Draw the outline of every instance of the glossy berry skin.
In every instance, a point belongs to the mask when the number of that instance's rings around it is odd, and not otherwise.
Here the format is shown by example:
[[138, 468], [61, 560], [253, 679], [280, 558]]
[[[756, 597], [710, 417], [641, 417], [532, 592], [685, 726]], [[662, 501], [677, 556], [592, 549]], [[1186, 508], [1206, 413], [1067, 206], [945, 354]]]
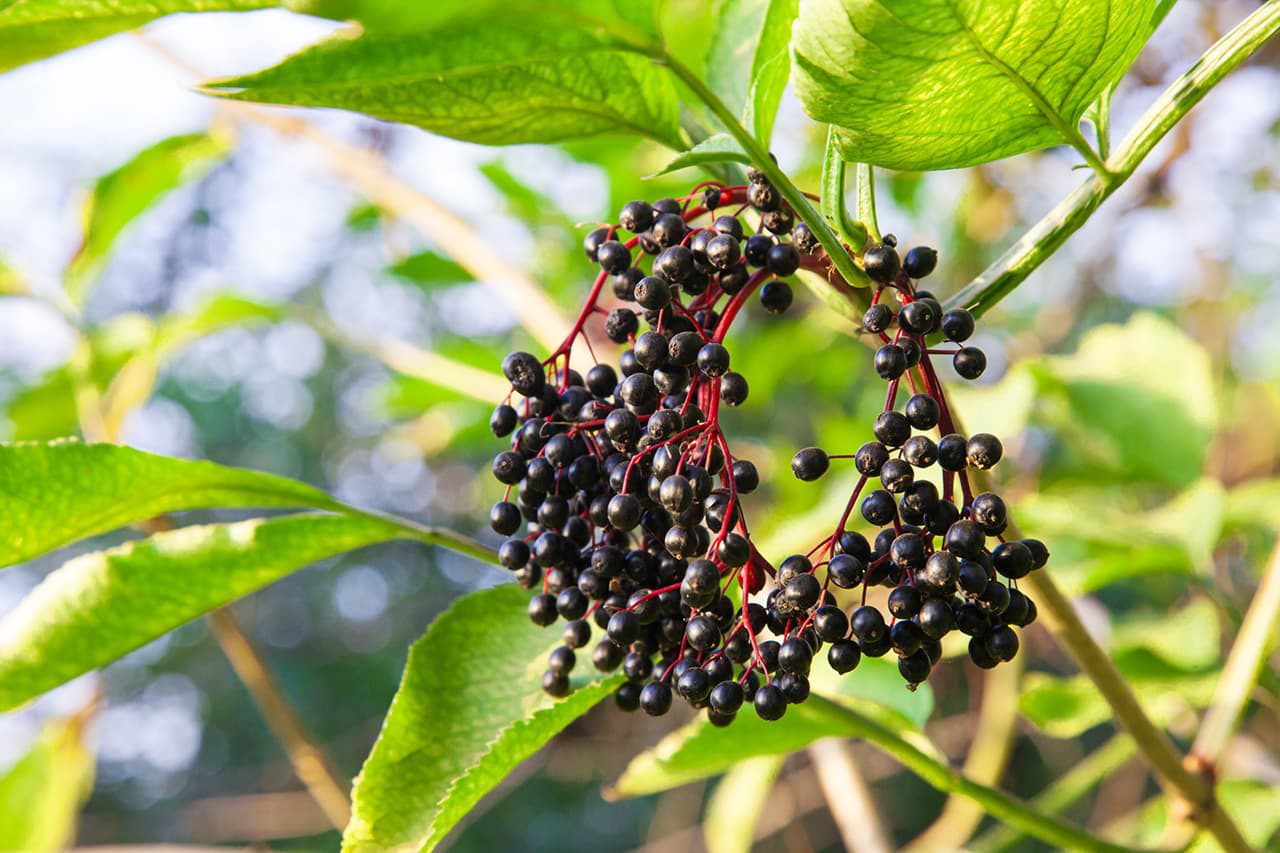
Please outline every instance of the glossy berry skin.
[[618, 220], [622, 228], [634, 234], [639, 234], [649, 229], [654, 221], [654, 208], [647, 202], [642, 200], [630, 201], [622, 207]]
[[1043, 568], [1046, 564], [1049, 558], [1049, 551], [1042, 541], [1035, 539], [1025, 539], [1021, 541], [1032, 552], [1032, 561], [1033, 569]]
[[828, 651], [828, 662], [833, 670], [842, 675], [855, 669], [860, 661], [862, 653], [858, 645], [851, 640], [845, 639], [833, 643]]
[[940, 408], [937, 402], [927, 394], [914, 394], [908, 400], [904, 408], [904, 413], [913, 428], [920, 430], [930, 430], [938, 424], [940, 416]]
[[972, 559], [978, 559], [982, 554], [985, 544], [985, 534], [977, 523], [968, 519], [961, 519], [953, 524], [946, 533], [944, 541], [944, 546], [947, 551], [958, 557]]
[[836, 554], [831, 559], [827, 567], [827, 574], [833, 584], [844, 589], [851, 589], [861, 584], [865, 573], [865, 563], [857, 557], [847, 554]]
[[908, 334], [917, 335], [926, 334], [934, 331], [940, 319], [939, 313], [931, 300], [915, 300], [904, 306], [899, 315], [898, 320], [900, 328]]
[[865, 651], [866, 644], [873, 643], [887, 636], [888, 629], [879, 610], [869, 605], [864, 605], [853, 611], [850, 620], [851, 632], [863, 646]]
[[717, 270], [726, 270], [733, 266], [741, 258], [741, 248], [738, 240], [730, 234], [719, 234], [707, 241], [705, 252], [708, 260]]
[[830, 643], [840, 640], [848, 633], [849, 625], [848, 618], [840, 608], [832, 605], [824, 605], [815, 612], [813, 618], [813, 627], [819, 638], [825, 642]]
[[780, 277], [785, 277], [794, 274], [800, 265], [800, 254], [792, 243], [778, 243], [771, 246], [768, 250], [766, 258], [766, 264], [771, 273]]
[[744, 692], [742, 686], [737, 681], [723, 681], [712, 688], [708, 698], [711, 709], [722, 714], [731, 714], [736, 712], [744, 702]]
[[760, 304], [769, 313], [776, 315], [784, 313], [792, 304], [794, 297], [792, 289], [785, 281], [771, 280], [764, 284], [760, 292]]
[[609, 228], [599, 228], [592, 231], [585, 236], [583, 243], [584, 252], [589, 260], [593, 263], [597, 262], [597, 253], [599, 246], [605, 242], [609, 237]]
[[631, 265], [631, 254], [624, 244], [616, 240], [607, 240], [597, 248], [597, 260], [603, 270], [610, 275], [616, 275], [624, 273]]
[[872, 280], [882, 284], [887, 284], [893, 281], [902, 266], [895, 248], [886, 244], [880, 244], [869, 247], [863, 255], [863, 269]]
[[999, 462], [1003, 455], [1003, 448], [1001, 442], [993, 435], [985, 433], [981, 433], [971, 436], [966, 444], [966, 453], [968, 463], [980, 469], [989, 469]]
[[968, 466], [967, 449], [967, 439], [961, 435], [954, 433], [942, 437], [938, 443], [938, 462], [944, 470], [956, 472], [965, 470]]
[[769, 251], [775, 243], [767, 235], [757, 234], [746, 239], [743, 245], [743, 258], [749, 266], [760, 268], [767, 265]]
[[865, 520], [869, 523], [876, 526], [882, 526], [891, 522], [896, 515], [896, 502], [890, 492], [883, 490], [874, 490], [864, 498], [861, 505], [861, 512]]
[[1010, 661], [1016, 656], [1020, 643], [1016, 632], [1007, 625], [1000, 625], [993, 629], [986, 639], [987, 649], [994, 657], [1002, 661]]
[[634, 293], [636, 301], [645, 309], [656, 310], [663, 308], [670, 303], [671, 297], [670, 285], [663, 278], [656, 276], [649, 276], [642, 279], [636, 284]]
[[920, 279], [926, 277], [935, 269], [937, 262], [937, 251], [927, 246], [917, 246], [908, 251], [902, 261], [902, 269], [911, 279]]
[[869, 307], [864, 315], [863, 326], [866, 331], [873, 333], [879, 333], [888, 329], [893, 322], [894, 316], [892, 309], [884, 303], [878, 303]]
[[704, 669], [697, 667], [691, 667], [679, 675], [676, 684], [676, 691], [688, 701], [696, 703], [704, 701], [709, 695], [713, 686], [710, 677]]
[[875, 354], [873, 360], [874, 369], [881, 378], [890, 381], [901, 377], [907, 368], [907, 356], [902, 347], [897, 344], [886, 344], [878, 349]]
[[798, 637], [791, 637], [784, 641], [779, 648], [778, 655], [778, 666], [781, 671], [808, 675], [812, 660], [812, 652], [808, 644], [802, 639]]
[[769, 721], [774, 721], [782, 718], [786, 712], [787, 701], [781, 690], [773, 684], [767, 684], [757, 690], [753, 698], [753, 704], [757, 714], [762, 719]]
[[883, 487], [891, 493], [899, 494], [905, 491], [911, 484], [914, 478], [914, 473], [911, 465], [903, 459], [892, 458], [886, 461], [880, 469], [879, 474]]
[[960, 376], [966, 379], [973, 380], [979, 378], [985, 371], [987, 364], [987, 360], [983, 351], [975, 347], [963, 347], [953, 357], [953, 367]]
[[894, 411], [887, 411], [878, 415], [873, 425], [873, 431], [877, 439], [890, 449], [902, 446], [911, 435], [911, 425], [904, 414]]
[[667, 713], [671, 708], [673, 699], [672, 690], [666, 683], [656, 681], [646, 684], [640, 693], [639, 701], [641, 709], [651, 716], [661, 716]]
[[548, 594], [541, 594], [531, 598], [528, 607], [528, 615], [534, 624], [544, 627], [555, 622], [558, 616], [554, 597]]
[[991, 558], [996, 572], [1004, 577], [1016, 580], [1026, 576], [1033, 568], [1032, 552], [1023, 542], [1017, 541], [1003, 542], [992, 551]]
[[967, 309], [957, 308], [946, 312], [943, 316], [941, 322], [941, 330], [947, 339], [959, 343], [965, 341], [973, 334], [976, 325], [973, 316]]
[[859, 473], [869, 477], [880, 476], [883, 467], [889, 459], [889, 452], [885, 445], [879, 441], [871, 441], [861, 446], [855, 454], [855, 467]]
[[794, 455], [792, 462], [792, 473], [797, 479], [808, 482], [819, 479], [826, 473], [830, 466], [828, 454], [820, 448], [810, 447], [801, 450]]
[[931, 669], [931, 662], [927, 653], [922, 650], [918, 650], [899, 659], [898, 666], [900, 674], [908, 684], [918, 684], [926, 680]]
[[711, 377], [719, 377], [724, 375], [728, 370], [730, 362], [730, 355], [728, 351], [721, 343], [711, 342], [702, 346], [698, 352], [696, 362], [700, 371]]
[[514, 390], [525, 397], [534, 397], [540, 394], [545, 386], [545, 375], [540, 361], [528, 352], [514, 352], [507, 355], [503, 360], [501, 367], [503, 374], [511, 383]]

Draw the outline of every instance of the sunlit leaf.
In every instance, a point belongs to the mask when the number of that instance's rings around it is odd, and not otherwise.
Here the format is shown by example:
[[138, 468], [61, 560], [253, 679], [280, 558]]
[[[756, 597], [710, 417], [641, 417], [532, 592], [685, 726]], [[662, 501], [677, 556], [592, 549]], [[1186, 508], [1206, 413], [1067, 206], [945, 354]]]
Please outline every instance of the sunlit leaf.
[[343, 33], [261, 72], [208, 84], [208, 91], [242, 100], [354, 110], [385, 120], [411, 124], [458, 139], [492, 145], [554, 141], [618, 132], [650, 137], [671, 147], [680, 148], [678, 100], [670, 74], [649, 60], [576, 28], [530, 28], [508, 21], [506, 12], [501, 19], [459, 24], [425, 35], [372, 33], [356, 38]]
[[406, 537], [407, 529], [396, 523], [370, 518], [318, 515], [298, 516], [183, 528], [75, 558], [50, 575], [0, 622], [0, 709], [11, 709], [69, 680], [108, 663], [207, 612], [265, 586], [312, 562], [374, 543]]
[[747, 759], [732, 767], [723, 777], [708, 800], [703, 829], [708, 853], [747, 853], [751, 850], [756, 826], [786, 757], [782, 754]]
[[94, 772], [94, 758], [82, 742], [83, 719], [74, 719], [48, 721], [38, 740], [0, 779], [0, 850], [27, 851], [31, 853], [43, 853], [67, 849], [74, 839], [79, 808], [90, 793]]
[[0, 72], [60, 53], [116, 33], [137, 28], [159, 17], [177, 12], [246, 11], [276, 6], [275, 0], [6, 0], [0, 4]]
[[344, 851], [374, 851], [403, 848], [430, 850], [481, 797], [555, 734], [610, 693], [622, 677], [602, 678], [584, 662], [579, 664], [571, 696], [554, 701], [540, 689], [540, 677], [556, 637], [531, 623], [526, 614], [529, 593], [512, 584], [466, 595], [440, 616], [411, 650], [403, 678], [380, 735], [355, 784], [352, 819], [344, 834]]
[[970, 0], [802, 0], [794, 34], [795, 89], [811, 118], [840, 127], [839, 139], [846, 159], [898, 169], [946, 169], [976, 164], [1068, 141], [1087, 107], [1105, 86], [1117, 80], [1132, 63], [1149, 33], [1153, 0], [1117, 3], [1094, 0], [1026, 0], [994, 4]]
[[715, 134], [678, 155], [650, 177], [665, 175], [678, 170], [696, 166], [702, 166], [720, 163], [735, 162], [750, 164], [750, 159], [732, 137], [727, 134]]

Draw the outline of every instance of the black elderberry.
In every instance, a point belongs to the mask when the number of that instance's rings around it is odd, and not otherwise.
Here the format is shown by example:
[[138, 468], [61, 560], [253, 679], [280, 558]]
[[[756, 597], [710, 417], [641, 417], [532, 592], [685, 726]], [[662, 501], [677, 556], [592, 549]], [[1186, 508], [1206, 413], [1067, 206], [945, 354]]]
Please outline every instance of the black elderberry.
[[900, 260], [896, 251], [891, 245], [879, 244], [868, 247], [863, 256], [863, 267], [868, 276], [875, 281], [882, 284], [887, 284], [893, 281], [900, 269]]
[[[490, 524], [492, 529], [499, 534], [508, 536], [514, 534], [519, 528], [521, 521], [521, 513], [514, 503], [502, 501], [494, 504], [490, 512]], [[513, 570], [523, 565], [523, 561], [516, 565], [508, 565], [504, 562], [507, 567]]]
[[914, 570], [921, 568], [925, 564], [926, 553], [923, 540], [917, 535], [913, 533], [903, 532], [894, 539], [889, 551], [891, 561], [901, 567]]
[[954, 591], [959, 569], [959, 565], [953, 554], [945, 550], [940, 550], [929, 554], [922, 569], [916, 575], [916, 581], [936, 594], [949, 594]]
[[829, 580], [838, 587], [845, 589], [852, 589], [861, 583], [865, 574], [865, 565], [862, 559], [851, 555], [842, 553], [833, 556], [827, 566], [827, 572]]
[[639, 319], [633, 311], [625, 308], [616, 308], [609, 313], [605, 322], [605, 333], [610, 340], [616, 343], [626, 343], [631, 336], [635, 334], [639, 326]]
[[936, 444], [926, 435], [917, 435], [908, 439], [902, 446], [903, 459], [913, 466], [919, 468], [928, 468], [938, 460], [938, 450]]
[[[910, 685], [919, 684], [927, 679], [932, 667], [932, 663], [928, 654], [923, 650], [918, 650], [910, 654], [899, 658], [898, 667], [901, 677]], [[913, 623], [901, 623], [905, 625]]]
[[902, 348], [906, 361], [906, 367], [909, 369], [919, 364], [922, 357], [922, 351], [920, 346], [915, 339], [908, 337], [903, 337], [898, 340], [898, 345]]
[[927, 334], [935, 330], [940, 319], [940, 314], [937, 310], [936, 303], [929, 300], [915, 300], [904, 306], [898, 316], [898, 322], [901, 329], [908, 334], [917, 335]]
[[946, 338], [957, 343], [965, 341], [974, 333], [975, 323], [973, 316], [967, 309], [957, 308], [946, 312], [942, 317], [941, 330]]
[[972, 637], [985, 635], [990, 630], [990, 621], [987, 616], [979, 606], [973, 603], [964, 603], [954, 609], [954, 616], [956, 625], [961, 632]]
[[785, 207], [765, 212], [761, 218], [761, 222], [765, 229], [776, 235], [784, 235], [792, 231], [795, 226], [795, 217], [791, 210]]
[[1003, 531], [1007, 523], [1007, 513], [1004, 501], [998, 496], [987, 491], [975, 497], [971, 505], [971, 517], [990, 535], [996, 535]]
[[550, 653], [548, 660], [548, 669], [553, 672], [565, 675], [572, 671], [576, 661], [576, 656], [571, 648], [564, 646], [559, 646]]
[[698, 352], [696, 362], [699, 369], [708, 376], [715, 377], [723, 376], [727, 372], [730, 361], [730, 355], [728, 351], [721, 343], [711, 342], [702, 346]]
[[597, 260], [603, 270], [610, 275], [616, 275], [624, 273], [631, 265], [631, 254], [624, 244], [616, 240], [607, 240], [597, 248]]
[[656, 243], [663, 248], [668, 248], [679, 244], [687, 232], [687, 228], [681, 216], [674, 212], [663, 214], [656, 219], [650, 230]]
[[752, 701], [757, 714], [764, 720], [773, 721], [780, 719], [786, 713], [787, 699], [777, 685], [771, 683], [763, 686], [756, 690]]
[[740, 261], [721, 273], [719, 279], [719, 284], [722, 291], [731, 296], [741, 291], [748, 281], [750, 275], [744, 263]]
[[847, 639], [843, 639], [833, 643], [828, 650], [828, 661], [832, 669], [840, 674], [845, 674], [856, 668], [861, 658], [861, 650], [855, 642]]
[[634, 234], [638, 234], [650, 228], [654, 221], [654, 208], [644, 200], [635, 200], [624, 205], [619, 214], [618, 221], [622, 228]]
[[722, 202], [722, 190], [718, 187], [712, 186], [704, 189], [702, 203], [707, 210], [714, 210], [719, 207]]
[[1049, 552], [1044, 543], [1036, 539], [1025, 539], [1021, 542], [1031, 551], [1032, 557], [1032, 565], [1033, 569], [1038, 569], [1043, 567], [1047, 562], [1049, 558]]
[[555, 597], [544, 593], [531, 598], [528, 607], [528, 615], [534, 624], [544, 627], [554, 623], [558, 617]]
[[913, 427], [920, 430], [930, 430], [938, 424], [940, 416], [940, 408], [937, 402], [927, 394], [914, 394], [908, 400], [904, 408], [904, 414]]
[[957, 578], [957, 583], [960, 589], [971, 596], [980, 596], [985, 590], [989, 581], [989, 577], [985, 567], [976, 561], [965, 560], [960, 563]]
[[635, 287], [635, 299], [644, 308], [656, 310], [666, 307], [670, 303], [671, 297], [670, 285], [663, 278], [656, 276], [649, 276], [640, 280]]
[[888, 459], [881, 468], [879, 474], [883, 487], [891, 493], [899, 494], [905, 491], [911, 484], [914, 478], [914, 473], [911, 465], [903, 459]]
[[888, 596], [887, 607], [890, 613], [898, 619], [909, 619], [913, 617], [920, 611], [922, 600], [918, 589], [913, 586], [902, 585], [894, 588]]
[[783, 281], [771, 280], [762, 287], [760, 293], [760, 304], [769, 313], [776, 315], [784, 313], [793, 302], [794, 294], [790, 285]]
[[1019, 640], [1015, 631], [1007, 625], [1001, 625], [994, 628], [986, 638], [987, 649], [994, 657], [1002, 661], [1010, 661], [1015, 657], [1019, 648]]
[[697, 616], [690, 620], [686, 628], [686, 637], [691, 647], [699, 651], [709, 651], [719, 645], [721, 641], [721, 632], [714, 620], [707, 616]]
[[982, 553], [985, 545], [985, 534], [977, 523], [968, 519], [962, 519], [952, 524], [945, 535], [944, 546], [947, 551], [958, 557], [972, 559], [978, 559]]
[[728, 406], [737, 406], [742, 404], [747, 398], [749, 391], [747, 380], [739, 373], [730, 371], [725, 373], [722, 379], [720, 389], [721, 398]]
[[541, 393], [545, 385], [545, 377], [541, 362], [534, 356], [526, 352], [514, 352], [507, 355], [502, 362], [501, 368], [504, 375], [511, 383], [514, 390], [525, 397], [534, 397]]
[[793, 636], [787, 639], [780, 644], [777, 655], [777, 666], [781, 671], [807, 675], [811, 665], [813, 652], [809, 644], [802, 638]]
[[883, 467], [889, 459], [889, 452], [885, 445], [879, 441], [871, 441], [861, 446], [855, 454], [855, 467], [859, 473], [869, 477], [874, 476], [879, 476]]
[[852, 634], [862, 645], [865, 652], [868, 644], [873, 644], [882, 639], [887, 639], [888, 628], [880, 611], [869, 605], [862, 605], [851, 614], [850, 623]]
[[744, 692], [741, 684], [735, 681], [722, 681], [713, 687], [708, 697], [709, 707], [718, 714], [729, 715], [733, 714], [742, 706], [744, 699]]
[[965, 470], [968, 466], [967, 451], [967, 439], [961, 435], [954, 433], [943, 436], [938, 443], [938, 462], [944, 470], [956, 472]]
[[987, 360], [983, 351], [975, 347], [962, 347], [953, 357], [953, 366], [959, 376], [971, 380], [979, 378], [987, 367]]
[[597, 251], [600, 245], [610, 238], [610, 229], [602, 227], [592, 231], [585, 236], [583, 243], [583, 249], [589, 260], [594, 263], [597, 262]]
[[800, 266], [800, 254], [792, 243], [779, 243], [769, 247], [766, 259], [770, 272], [777, 276], [782, 277], [791, 276]]
[[922, 632], [927, 638], [938, 639], [944, 636], [954, 628], [956, 624], [953, 611], [947, 600], [937, 597], [931, 597], [926, 599], [921, 603], [919, 611], [915, 618]]
[[558, 672], [549, 669], [543, 674], [541, 685], [543, 690], [549, 695], [556, 698], [561, 698], [568, 695], [570, 691], [570, 684], [567, 674]]
[[500, 438], [509, 435], [517, 427], [518, 415], [514, 408], [508, 405], [504, 404], [495, 408], [490, 418], [490, 428], [494, 436]]
[[821, 593], [821, 586], [814, 574], [809, 573], [800, 575], [787, 582], [784, 588], [784, 595], [787, 602], [790, 606], [799, 610], [807, 611], [817, 603]]
[[646, 331], [637, 337], [633, 348], [637, 359], [643, 366], [650, 369], [664, 363], [668, 357], [668, 342], [662, 334], [652, 331]]
[[641, 709], [651, 716], [662, 716], [670, 710], [673, 699], [671, 688], [664, 682], [654, 681], [645, 685], [640, 692], [639, 702]]
[[889, 637], [891, 646], [896, 653], [901, 656], [909, 656], [918, 651], [924, 638], [923, 632], [918, 624], [909, 620], [900, 620], [895, 622], [889, 630]]
[[989, 583], [981, 596], [975, 602], [984, 613], [991, 617], [1001, 616], [1011, 600], [1009, 588], [1000, 583]]
[[848, 618], [839, 607], [828, 604], [818, 608], [814, 614], [812, 624], [817, 635], [823, 642], [834, 643], [847, 635], [849, 628]]
[[1033, 560], [1031, 551], [1023, 542], [1017, 541], [1003, 542], [992, 551], [991, 556], [995, 571], [1006, 578], [1017, 579], [1024, 577], [1032, 570]]
[[935, 269], [937, 261], [937, 251], [927, 246], [917, 246], [908, 251], [903, 259], [902, 268], [911, 279], [920, 279], [926, 277]]
[[714, 268], [722, 271], [728, 269], [738, 262], [741, 256], [741, 248], [738, 240], [730, 234], [719, 234], [708, 241], [705, 249], [706, 257]]
[[874, 490], [864, 498], [861, 505], [861, 512], [865, 520], [872, 525], [881, 526], [888, 524], [896, 517], [896, 503], [891, 493], [884, 490]]
[[904, 414], [894, 411], [887, 411], [878, 414], [873, 425], [873, 431], [877, 439], [888, 448], [894, 448], [902, 446], [911, 435], [911, 425]]
[[897, 344], [886, 344], [878, 349], [874, 355], [873, 364], [877, 373], [882, 379], [889, 380], [899, 379], [907, 368], [907, 357], [902, 347]]
[[800, 252], [804, 254], [814, 254], [820, 249], [820, 242], [805, 222], [798, 222], [791, 228], [792, 241]]
[[700, 703], [707, 699], [712, 689], [711, 679], [705, 670], [699, 667], [690, 667], [680, 674], [676, 682], [676, 690], [683, 698], [692, 703]]
[[884, 331], [893, 323], [894, 315], [891, 308], [882, 302], [869, 306], [863, 317], [863, 326], [866, 331], [873, 333], [879, 333]]
[[975, 636], [971, 637], [968, 646], [968, 651], [970, 659], [974, 664], [983, 669], [991, 669], [998, 665], [999, 661], [991, 652], [987, 645], [985, 636]]
[[492, 473], [499, 482], [508, 485], [514, 485], [524, 478], [527, 466], [523, 458], [518, 454], [512, 451], [504, 451], [495, 457], [492, 466]]
[[725, 215], [716, 218], [712, 226], [713, 230], [718, 233], [730, 235], [735, 239], [741, 241], [744, 236], [744, 230], [741, 222], [736, 216]]
[[827, 471], [830, 465], [829, 458], [826, 452], [820, 448], [814, 447], [808, 447], [797, 452], [793, 458], [791, 466], [793, 475], [798, 479], [804, 481], [813, 481], [822, 477]]
[[781, 197], [776, 188], [766, 181], [750, 183], [747, 190], [747, 199], [750, 205], [760, 211], [768, 211], [776, 209], [781, 201]]
[[564, 629], [562, 639], [565, 645], [571, 649], [583, 648], [590, 639], [591, 631], [589, 624], [584, 619], [577, 619], [567, 623]]
[[1003, 448], [1001, 442], [993, 435], [986, 433], [979, 433], [970, 437], [966, 445], [966, 454], [968, 463], [980, 469], [989, 469], [999, 462], [1003, 455]]
[[627, 405], [634, 410], [641, 409], [651, 409], [656, 406], [658, 394], [657, 388], [652, 377], [645, 373], [637, 373], [629, 376], [619, 385], [618, 394]]

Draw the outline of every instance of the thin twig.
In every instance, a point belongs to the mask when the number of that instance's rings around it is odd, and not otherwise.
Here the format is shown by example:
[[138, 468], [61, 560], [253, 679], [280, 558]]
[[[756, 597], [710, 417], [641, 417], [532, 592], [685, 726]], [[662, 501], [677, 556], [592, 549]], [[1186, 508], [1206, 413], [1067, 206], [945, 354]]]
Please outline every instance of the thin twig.
[[894, 848], [880, 820], [874, 797], [855, 761], [849, 743], [839, 738], [832, 737], [819, 740], [808, 747], [808, 753], [813, 765], [830, 813], [840, 833], [845, 849], [851, 853], [890, 853]]
[[350, 819], [350, 803], [347, 792], [349, 785], [341, 781], [321, 748], [314, 743], [295, 714], [252, 644], [228, 609], [221, 608], [210, 613], [209, 618], [215, 636], [241, 682], [245, 685], [272, 732], [282, 745], [297, 776], [336, 829], [343, 830]]
[[[1019, 687], [1026, 656], [1018, 656], [1008, 663], [986, 673], [976, 731], [968, 750], [963, 769], [966, 776], [982, 784], [995, 786], [1003, 774], [1011, 752], [1018, 709]], [[959, 843], [973, 834], [984, 817], [984, 811], [969, 799], [953, 794], [947, 800], [938, 818], [904, 849], [918, 853], [954, 849]]]
[[1213, 777], [1222, 754], [1237, 726], [1241, 714], [1256, 683], [1265, 660], [1274, 647], [1280, 618], [1280, 541], [1272, 552], [1266, 568], [1229, 654], [1211, 702], [1187, 758], [1188, 767], [1193, 771]]

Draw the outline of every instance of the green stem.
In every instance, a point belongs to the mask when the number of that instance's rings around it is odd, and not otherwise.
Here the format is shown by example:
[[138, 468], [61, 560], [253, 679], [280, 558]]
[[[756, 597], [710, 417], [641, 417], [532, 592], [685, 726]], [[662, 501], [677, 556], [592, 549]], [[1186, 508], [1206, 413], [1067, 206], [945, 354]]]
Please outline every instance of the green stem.
[[994, 817], [1060, 849], [1106, 853], [1132, 853], [1132, 848], [1114, 845], [1055, 818], [1039, 813], [1026, 804], [995, 789], [975, 782], [938, 761], [882, 724], [821, 696], [813, 695], [805, 704], [815, 713], [833, 720], [852, 736], [860, 737], [894, 758], [938, 791], [959, 794], [975, 801]]
[[865, 227], [869, 237], [873, 242], [880, 243], [882, 238], [879, 231], [876, 210], [873, 166], [868, 163], [857, 163], [855, 167], [855, 194], [857, 215], [860, 222]]
[[[862, 249], [867, 240], [869, 227], [865, 221], [857, 222], [850, 219], [844, 201], [845, 190], [846, 162], [840, 152], [835, 140], [835, 126], [829, 126], [824, 154], [820, 204], [822, 214], [852, 251], [856, 252]], [[874, 219], [870, 226], [874, 227]]]
[[[1048, 787], [1029, 801], [1029, 805], [1046, 814], [1058, 814], [1076, 803], [1105, 778], [1116, 771], [1135, 755], [1133, 740], [1124, 734], [1117, 734], [1080, 761]], [[981, 834], [966, 845], [966, 849], [979, 853], [1000, 853], [1018, 843], [1020, 834], [1007, 825], [997, 825]]]
[[699, 76], [659, 45], [652, 45], [649, 50], [654, 59], [666, 65], [716, 116], [756, 165], [763, 172], [791, 206], [800, 219], [808, 225], [818, 239], [835, 269], [848, 284], [855, 286], [866, 286], [870, 281], [854, 262], [836, 234], [807, 198], [777, 165], [770, 154], [740, 122], [734, 114]]
[[1014, 289], [1077, 230], [1108, 197], [1127, 180], [1155, 146], [1219, 81], [1243, 62], [1280, 29], [1280, 0], [1269, 0], [1213, 45], [1155, 101], [1106, 162], [1106, 175], [1094, 174], [1048, 214], [976, 278], [947, 301], [947, 307], [967, 306], [977, 314], [982, 314]]

